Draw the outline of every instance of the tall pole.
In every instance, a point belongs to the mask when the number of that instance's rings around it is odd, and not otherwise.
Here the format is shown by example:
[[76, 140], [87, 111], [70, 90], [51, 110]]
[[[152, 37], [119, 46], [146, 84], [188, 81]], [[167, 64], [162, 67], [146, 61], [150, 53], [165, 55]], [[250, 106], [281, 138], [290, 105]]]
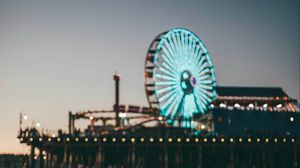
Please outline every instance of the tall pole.
[[74, 129], [73, 124], [74, 120], [73, 122], [74, 118], [73, 120], [73, 115], [71, 111], [69, 111], [69, 126], [68, 124], [69, 130], [69, 134], [73, 134], [74, 133], [73, 130]]
[[115, 82], [115, 104], [114, 109], [116, 113], [116, 127], [120, 127], [120, 123], [119, 112], [119, 86], [120, 76], [116, 73], [113, 77], [113, 78]]
[[20, 136], [22, 132], [22, 122], [23, 116], [21, 111], [19, 121], [20, 132]]

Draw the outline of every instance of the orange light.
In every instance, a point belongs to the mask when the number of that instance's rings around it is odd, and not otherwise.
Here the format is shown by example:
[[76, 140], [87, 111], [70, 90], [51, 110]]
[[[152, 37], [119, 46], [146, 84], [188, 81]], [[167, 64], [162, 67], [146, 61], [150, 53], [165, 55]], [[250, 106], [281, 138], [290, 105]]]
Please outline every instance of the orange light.
[[292, 104], [290, 103], [288, 103], [289, 108], [293, 111], [291, 112], [296, 112], [296, 111]]
[[[101, 135], [104, 135], [108, 134], [108, 131], [101, 131]], [[120, 128], [115, 128], [118, 130], [120, 130]]]
[[273, 112], [273, 108], [271, 107], [269, 107], [269, 111], [272, 112]]
[[277, 100], [281, 99], [277, 96], [276, 99]]

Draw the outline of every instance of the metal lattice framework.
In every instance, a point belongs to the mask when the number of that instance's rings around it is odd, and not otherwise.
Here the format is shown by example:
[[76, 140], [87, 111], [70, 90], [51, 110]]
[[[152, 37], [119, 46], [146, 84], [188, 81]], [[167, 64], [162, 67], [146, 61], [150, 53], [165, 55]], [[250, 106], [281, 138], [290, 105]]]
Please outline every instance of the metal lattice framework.
[[145, 66], [145, 87], [148, 101], [150, 106], [154, 111], [159, 112], [164, 116], [171, 119], [181, 117], [188, 119], [192, 118], [195, 113], [205, 114], [210, 107], [211, 102], [216, 99], [216, 90], [215, 92], [216, 82], [215, 71], [209, 54], [202, 41], [193, 33], [186, 29], [180, 28], [176, 28], [158, 35], [151, 44], [146, 57]]

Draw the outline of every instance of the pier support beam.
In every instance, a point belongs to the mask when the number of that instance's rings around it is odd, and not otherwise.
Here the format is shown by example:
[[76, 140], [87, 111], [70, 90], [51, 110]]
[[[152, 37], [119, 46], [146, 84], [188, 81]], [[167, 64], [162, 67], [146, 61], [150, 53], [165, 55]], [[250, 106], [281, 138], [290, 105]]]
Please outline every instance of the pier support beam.
[[34, 159], [35, 153], [35, 145], [32, 144], [31, 149], [30, 162], [31, 167], [34, 168], [35, 166], [35, 157]]

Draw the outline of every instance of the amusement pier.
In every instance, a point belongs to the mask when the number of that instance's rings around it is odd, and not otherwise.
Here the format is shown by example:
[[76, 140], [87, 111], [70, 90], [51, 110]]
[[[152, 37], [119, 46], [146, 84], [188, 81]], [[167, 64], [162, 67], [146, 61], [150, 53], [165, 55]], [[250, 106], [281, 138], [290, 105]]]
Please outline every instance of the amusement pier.
[[[246, 168], [300, 167], [300, 121], [299, 102], [291, 97], [280, 87], [256, 87], [222, 86], [218, 85], [214, 65], [211, 57], [204, 44], [196, 34], [184, 28], [175, 28], [159, 34], [151, 43], [145, 58], [144, 76], [145, 94], [150, 106], [126, 105], [119, 101], [119, 87], [123, 82], [118, 74], [113, 75], [115, 86], [115, 102], [111, 109], [91, 110], [76, 112], [68, 111], [63, 115], [68, 115], [68, 132], [58, 130], [54, 133], [45, 133], [34, 127], [23, 127], [22, 122], [28, 118], [25, 114], [20, 113], [20, 129], [18, 135], [19, 142], [30, 146], [30, 154], [24, 163], [23, 167], [55, 168], [59, 167], [66, 168], [72, 167], [107, 168], [148, 167], [177, 168], [181, 167], [214, 168], [226, 167], [231, 168]], [[84, 130], [80, 130], [76, 124], [81, 120], [89, 121]]]

